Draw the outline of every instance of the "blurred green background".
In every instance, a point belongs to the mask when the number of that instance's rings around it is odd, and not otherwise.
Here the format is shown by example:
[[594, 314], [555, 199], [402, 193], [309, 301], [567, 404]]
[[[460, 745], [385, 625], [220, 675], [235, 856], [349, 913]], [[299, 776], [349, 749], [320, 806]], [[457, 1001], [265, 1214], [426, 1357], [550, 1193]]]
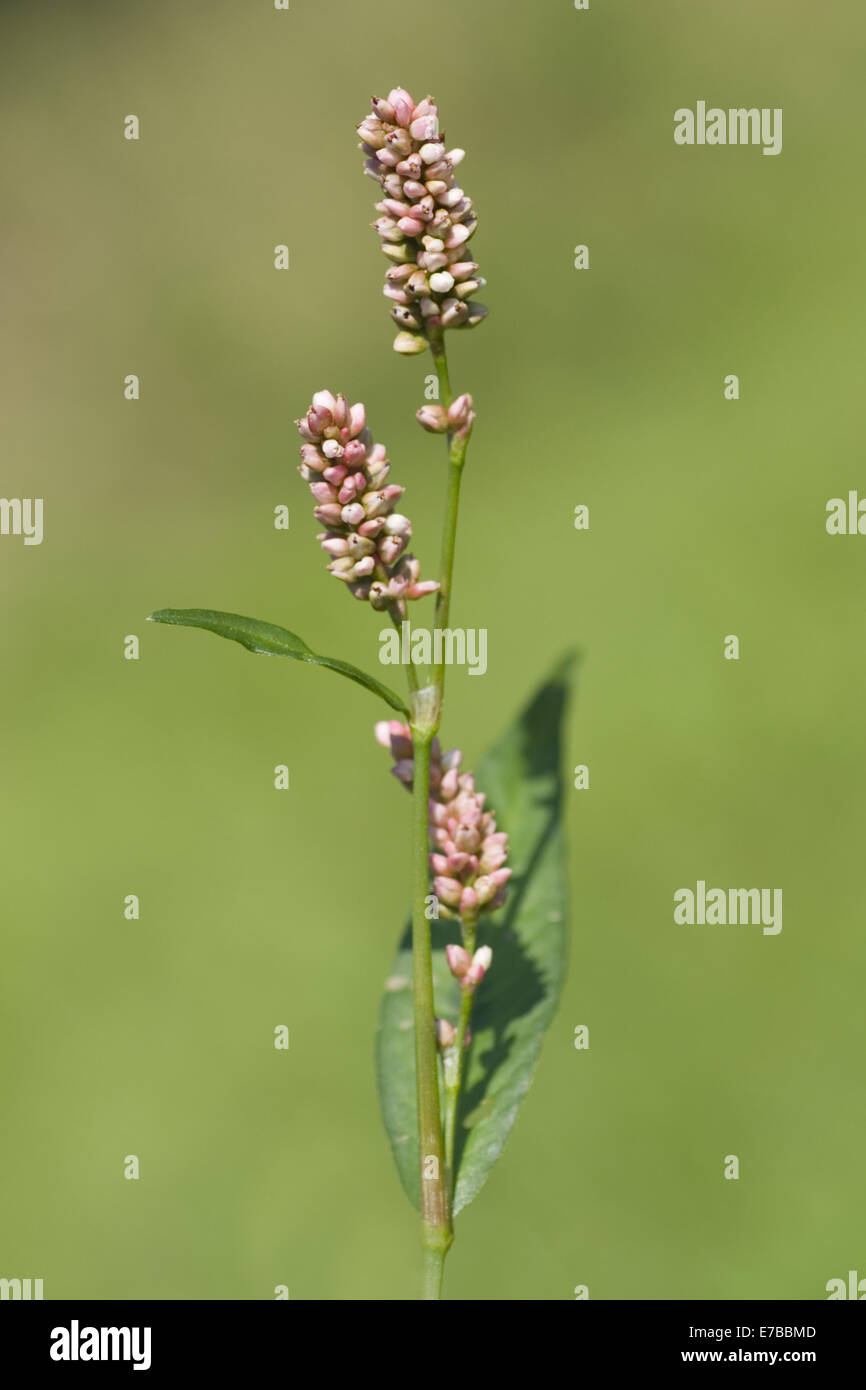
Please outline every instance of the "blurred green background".
[[[323, 384], [366, 402], [374, 436], [388, 444], [426, 573], [436, 568], [445, 450], [414, 423], [430, 358], [396, 358], [355, 124], [390, 85], [436, 94], [448, 140], [469, 150], [460, 175], [482, 218], [475, 242], [492, 314], [477, 333], [450, 335], [453, 383], [473, 392], [479, 416], [466, 474], [453, 621], [489, 630], [488, 676], [452, 672], [443, 737], [474, 762], [566, 647], [584, 652], [568, 762], [590, 765], [591, 790], [570, 793], [571, 961], [565, 996], [509, 1146], [478, 1201], [461, 1217], [445, 1280], [451, 1299], [570, 1299], [581, 1282], [594, 1298], [824, 1298], [826, 1280], [866, 1266], [863, 1197], [864, 539], [826, 536], [825, 501], [862, 486], [863, 5], [793, 1], [528, 3], [293, 0], [288, 14], [261, 0], [5, 4], [0, 11], [5, 294], [3, 495], [45, 498], [45, 543], [0, 538], [4, 607], [3, 1125], [0, 1276], [44, 1277], [46, 1297], [268, 1299], [280, 1283], [299, 1299], [403, 1299], [417, 1294], [417, 1234], [380, 1126], [371, 1057], [379, 994], [408, 903], [408, 805], [372, 735], [375, 701], [324, 671], [262, 660], [207, 635], [147, 626], [157, 606], [213, 606], [283, 622], [320, 649], [375, 669], [379, 621], [327, 576], [297, 459], [294, 419]], [[672, 893], [696, 882], [784, 888], [784, 931], [674, 927]], [[673, 111], [708, 104], [784, 108], [784, 152], [674, 146]], [[291, 791], [273, 790], [274, 764], [290, 765]], [[740, 636], [740, 662], [722, 660], [725, 634]], [[572, 269], [575, 244], [590, 245], [590, 271]], [[723, 377], [740, 375], [741, 400], [723, 400]], [[139, 143], [121, 138], [127, 113], [141, 118]], [[141, 400], [123, 400], [126, 374], [140, 374]], [[290, 1052], [273, 1050], [274, 1025], [290, 1027]], [[292, 508], [288, 534], [271, 525], [278, 503]], [[122, 659], [126, 634], [141, 637], [140, 661]], [[590, 505], [590, 531], [573, 530], [576, 504]], [[285, 242], [292, 269], [274, 271], [273, 246]], [[740, 1181], [722, 1179], [727, 1153], [740, 1156]], [[128, 893], [141, 895], [141, 920], [123, 919]], [[142, 1178], [123, 1180], [124, 1155], [135, 1153]], [[591, 1029], [587, 1053], [572, 1046], [578, 1023]]]

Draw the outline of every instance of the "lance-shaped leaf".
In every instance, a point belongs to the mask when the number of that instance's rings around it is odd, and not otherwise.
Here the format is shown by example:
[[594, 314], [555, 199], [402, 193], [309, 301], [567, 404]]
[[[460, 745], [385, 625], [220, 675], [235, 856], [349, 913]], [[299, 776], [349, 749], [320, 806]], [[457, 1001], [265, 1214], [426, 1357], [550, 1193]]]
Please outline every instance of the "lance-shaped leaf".
[[[532, 1076], [561, 989], [566, 957], [564, 841], [562, 823], [562, 727], [573, 661], [570, 657], [536, 693], [527, 707], [479, 766], [476, 782], [509, 838], [509, 863], [513, 869], [507, 904], [496, 914], [481, 916], [478, 943], [492, 946], [493, 962], [476, 995], [471, 1024], [472, 1040], [467, 1059], [456, 1129], [454, 1212], [458, 1212], [477, 1195], [505, 1144]], [[383, 1116], [403, 1186], [416, 1207], [420, 1198], [413, 1029], [411, 928], [406, 930], [385, 986], [377, 1036], [377, 1072]], [[461, 993], [446, 964], [445, 945], [459, 939], [459, 923], [431, 922], [436, 1015], [457, 1023]]]
[[148, 620], [165, 624], [199, 628], [239, 643], [251, 652], [285, 657], [329, 668], [367, 688], [384, 700], [389, 706], [405, 715], [409, 714], [406, 704], [398, 695], [371, 675], [344, 661], [314, 653], [300, 637], [284, 628], [267, 622], [230, 613], [198, 609], [167, 609], [155, 611]]

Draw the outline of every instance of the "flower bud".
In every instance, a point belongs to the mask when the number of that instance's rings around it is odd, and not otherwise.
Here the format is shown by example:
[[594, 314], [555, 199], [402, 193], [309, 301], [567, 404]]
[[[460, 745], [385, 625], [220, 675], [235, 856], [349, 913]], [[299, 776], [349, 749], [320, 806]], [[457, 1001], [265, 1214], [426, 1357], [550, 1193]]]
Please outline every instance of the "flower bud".
[[452, 289], [455, 283], [453, 275], [447, 270], [444, 269], [431, 274], [429, 282], [431, 291], [438, 294], [446, 294]]
[[402, 305], [408, 305], [410, 302], [410, 298], [406, 291], [397, 285], [386, 283], [383, 287], [383, 294], [393, 302]]
[[310, 492], [318, 503], [334, 503], [337, 499], [337, 493], [333, 486], [324, 481], [314, 482], [310, 485]]
[[471, 963], [463, 975], [461, 982], [464, 988], [473, 989], [480, 983], [489, 969], [492, 961], [492, 951], [489, 947], [485, 946], [478, 949], [473, 955]]
[[459, 907], [461, 918], [465, 919], [475, 914], [478, 907], [478, 898], [475, 889], [471, 886], [465, 886], [461, 895]]
[[445, 249], [450, 250], [460, 247], [468, 241], [471, 235], [470, 229], [464, 224], [459, 223], [451, 227], [451, 228], [444, 240]]
[[313, 444], [305, 443], [300, 450], [300, 454], [304, 465], [317, 472], [321, 472], [325, 467], [325, 460], [320, 452]]
[[437, 1018], [435, 1021], [435, 1032], [437, 1045], [440, 1051], [444, 1051], [449, 1048], [455, 1043], [457, 1036], [457, 1030], [454, 1025], [446, 1020]]
[[418, 153], [413, 153], [404, 160], [399, 163], [396, 167], [397, 173], [405, 178], [416, 180], [420, 177], [423, 167], [423, 162]]
[[396, 263], [407, 263], [411, 261], [411, 253], [407, 244], [401, 241], [399, 244], [383, 244], [381, 248], [384, 254], [391, 260]]
[[459, 979], [465, 976], [471, 964], [471, 959], [467, 951], [462, 947], [456, 944], [448, 944], [446, 948], [446, 958], [452, 975]]
[[462, 394], [453, 401], [447, 412], [448, 423], [451, 428], [458, 429], [466, 424], [473, 412], [473, 402], [470, 394]]
[[408, 598], [414, 600], [419, 599], [427, 595], [438, 591], [440, 586], [438, 581], [427, 580], [408, 584], [407, 593]]
[[404, 355], [416, 355], [425, 351], [427, 344], [426, 338], [422, 334], [407, 332], [399, 332], [396, 337], [393, 344], [394, 351]]
[[430, 141], [435, 139], [438, 134], [438, 118], [434, 115], [427, 115], [412, 121], [409, 127], [410, 134], [414, 140]]
[[335, 558], [341, 558], [348, 555], [348, 543], [345, 538], [337, 537], [329, 537], [322, 541], [322, 548]]
[[418, 254], [417, 260], [419, 265], [429, 272], [434, 272], [448, 265], [448, 260], [447, 255], [443, 250], [435, 251], [429, 250]]
[[343, 455], [343, 463], [348, 467], [355, 467], [366, 460], [367, 452], [367, 448], [361, 440], [357, 439], [352, 439], [344, 446]]
[[373, 96], [372, 103], [374, 113], [381, 121], [391, 123], [396, 119], [396, 112], [394, 106], [387, 100]]
[[469, 313], [469, 306], [463, 301], [451, 297], [442, 304], [442, 321], [445, 326], [456, 326], [467, 320]]
[[440, 142], [433, 142], [423, 144], [418, 152], [423, 162], [428, 165], [439, 161], [445, 153], [445, 146]]
[[378, 553], [382, 561], [389, 567], [393, 565], [405, 548], [408, 538], [402, 536], [386, 535], [378, 541]]
[[416, 417], [424, 429], [433, 433], [444, 433], [448, 428], [448, 416], [444, 408], [440, 405], [429, 404], [422, 407], [416, 412]]
[[423, 232], [425, 224], [423, 220], [412, 217], [401, 217], [397, 224], [400, 231], [406, 236], [416, 238]]
[[388, 102], [394, 110], [394, 119], [397, 124], [402, 127], [408, 126], [412, 119], [414, 108], [414, 103], [412, 97], [405, 89], [395, 88], [388, 94]]
[[468, 328], [474, 327], [484, 319], [489, 312], [486, 306], [476, 303], [472, 303], [469, 307], [469, 311], [464, 326]]

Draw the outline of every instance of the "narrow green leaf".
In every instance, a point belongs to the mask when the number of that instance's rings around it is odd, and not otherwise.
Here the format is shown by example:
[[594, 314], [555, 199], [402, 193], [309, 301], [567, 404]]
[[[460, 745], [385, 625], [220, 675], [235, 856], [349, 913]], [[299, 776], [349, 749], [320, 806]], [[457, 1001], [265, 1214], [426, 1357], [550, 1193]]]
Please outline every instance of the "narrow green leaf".
[[280, 626], [230, 613], [199, 609], [163, 609], [151, 614], [149, 620], [165, 624], [199, 628], [239, 643], [251, 652], [285, 657], [329, 668], [367, 688], [379, 696], [392, 708], [406, 715], [410, 713], [404, 701], [394, 692], [371, 675], [344, 661], [314, 653], [300, 637]]
[[[562, 819], [562, 724], [574, 658], [568, 658], [538, 690], [529, 704], [478, 767], [477, 783], [510, 839], [509, 862], [514, 871], [508, 901], [498, 914], [482, 917], [477, 943], [493, 947], [493, 965], [478, 991], [472, 1019], [472, 1036], [457, 1123], [455, 1213], [476, 1197], [503, 1148], [531, 1079], [546, 1030], [552, 1018], [564, 975], [566, 951], [566, 889]], [[406, 930], [384, 989], [376, 1046], [378, 1083], [384, 1121], [403, 1186], [416, 1207], [419, 1199], [417, 1120], [414, 1065], [411, 931]], [[459, 988], [449, 972], [444, 952], [449, 941], [459, 940], [459, 925], [451, 921], [431, 924], [437, 1016], [456, 1022], [459, 1010]]]

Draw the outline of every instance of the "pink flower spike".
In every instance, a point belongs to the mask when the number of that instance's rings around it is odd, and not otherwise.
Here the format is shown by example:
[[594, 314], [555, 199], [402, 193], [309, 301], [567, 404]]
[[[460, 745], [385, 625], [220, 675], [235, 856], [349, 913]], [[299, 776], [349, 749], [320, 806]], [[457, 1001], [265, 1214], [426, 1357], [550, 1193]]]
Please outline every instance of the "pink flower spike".
[[[392, 284], [408, 283], [409, 304], [389, 294], [395, 302], [390, 315], [403, 331], [395, 341], [395, 350], [406, 356], [426, 349], [428, 336], [445, 328], [470, 327], [480, 321], [483, 311], [452, 307], [446, 315], [442, 310], [442, 300], [460, 286], [457, 297], [463, 300], [484, 282], [475, 280], [476, 263], [461, 261], [461, 265], [472, 269], [459, 275], [447, 268], [449, 260], [458, 261], [460, 247], [473, 233], [478, 222], [470, 197], [456, 181], [455, 172], [466, 152], [458, 146], [448, 149], [440, 135], [438, 107], [430, 95], [415, 105], [405, 88], [393, 88], [387, 99], [372, 98], [372, 111], [357, 127], [366, 157], [364, 170], [379, 182], [383, 195], [376, 208], [381, 214], [375, 225], [387, 257], [408, 274]], [[421, 291], [410, 283], [416, 269], [440, 276]]]

